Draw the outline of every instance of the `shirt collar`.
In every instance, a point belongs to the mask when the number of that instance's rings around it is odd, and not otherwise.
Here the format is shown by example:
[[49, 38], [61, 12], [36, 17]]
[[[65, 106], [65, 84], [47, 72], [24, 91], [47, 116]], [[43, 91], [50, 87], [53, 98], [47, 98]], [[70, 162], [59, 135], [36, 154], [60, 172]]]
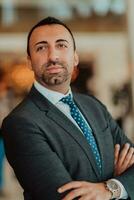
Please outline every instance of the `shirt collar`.
[[70, 87], [69, 90], [66, 95], [63, 94], [59, 92], [51, 90], [45, 87], [38, 82], [36, 80], [34, 83], [35, 88], [45, 97], [52, 103], [55, 104], [57, 104], [60, 100], [62, 98], [69, 95], [70, 93], [71, 95], [72, 97], [72, 92]]

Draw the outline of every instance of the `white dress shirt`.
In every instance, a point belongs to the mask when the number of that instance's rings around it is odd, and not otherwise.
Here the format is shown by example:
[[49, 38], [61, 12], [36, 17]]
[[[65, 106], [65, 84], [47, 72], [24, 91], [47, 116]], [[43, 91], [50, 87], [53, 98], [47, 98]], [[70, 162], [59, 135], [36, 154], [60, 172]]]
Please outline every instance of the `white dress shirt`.
[[[66, 104], [59, 100], [62, 98], [69, 95], [70, 93], [72, 97], [72, 95], [71, 88], [69, 88], [69, 90], [66, 95], [63, 94], [59, 92], [51, 90], [41, 85], [39, 82], [35, 81], [34, 84], [35, 87], [38, 91], [40, 93], [46, 98], [53, 104], [69, 118], [80, 130], [82, 132], [81, 130], [74, 119], [72, 117], [70, 113], [70, 109], [69, 105]], [[116, 181], [119, 186], [120, 186], [121, 190], [121, 194], [119, 199], [127, 199], [128, 197], [128, 195], [124, 187], [121, 182], [116, 179], [111, 179], [115, 181]], [[87, 126], [91, 129], [89, 125]], [[85, 119], [83, 115], [82, 115], [84, 119]], [[86, 119], [85, 122], [87, 123]], [[80, 113], [82, 114], [81, 111]]]

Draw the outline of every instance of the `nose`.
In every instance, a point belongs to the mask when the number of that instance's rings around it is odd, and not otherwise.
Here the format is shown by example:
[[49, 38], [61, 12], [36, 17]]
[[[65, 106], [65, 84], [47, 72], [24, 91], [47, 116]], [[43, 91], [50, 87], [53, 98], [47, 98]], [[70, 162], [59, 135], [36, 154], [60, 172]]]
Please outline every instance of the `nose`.
[[59, 56], [58, 51], [54, 48], [50, 48], [49, 51], [48, 57], [50, 61], [58, 61], [59, 60]]

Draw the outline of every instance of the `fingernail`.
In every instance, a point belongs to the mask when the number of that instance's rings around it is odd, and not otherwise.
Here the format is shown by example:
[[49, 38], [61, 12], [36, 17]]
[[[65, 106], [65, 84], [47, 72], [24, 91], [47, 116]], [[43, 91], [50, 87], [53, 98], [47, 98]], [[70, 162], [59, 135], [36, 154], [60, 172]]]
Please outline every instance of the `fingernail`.
[[58, 192], [61, 193], [62, 191], [61, 187], [60, 189], [59, 187]]
[[115, 144], [116, 148], [120, 148], [120, 144], [116, 144], [116, 146]]
[[130, 144], [128, 143], [125, 144], [128, 146], [130, 146]]
[[116, 144], [116, 146], [120, 146], [120, 144]]

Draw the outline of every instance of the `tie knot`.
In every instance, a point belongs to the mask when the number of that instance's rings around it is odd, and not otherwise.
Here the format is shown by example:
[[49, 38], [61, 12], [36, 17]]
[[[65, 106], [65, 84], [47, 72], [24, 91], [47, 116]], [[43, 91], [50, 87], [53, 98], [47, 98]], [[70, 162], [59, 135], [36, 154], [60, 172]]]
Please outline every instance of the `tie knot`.
[[62, 101], [64, 103], [68, 104], [70, 107], [73, 103], [74, 104], [73, 100], [71, 96], [71, 94], [67, 95], [69, 96], [64, 97], [61, 99], [59, 100]]

